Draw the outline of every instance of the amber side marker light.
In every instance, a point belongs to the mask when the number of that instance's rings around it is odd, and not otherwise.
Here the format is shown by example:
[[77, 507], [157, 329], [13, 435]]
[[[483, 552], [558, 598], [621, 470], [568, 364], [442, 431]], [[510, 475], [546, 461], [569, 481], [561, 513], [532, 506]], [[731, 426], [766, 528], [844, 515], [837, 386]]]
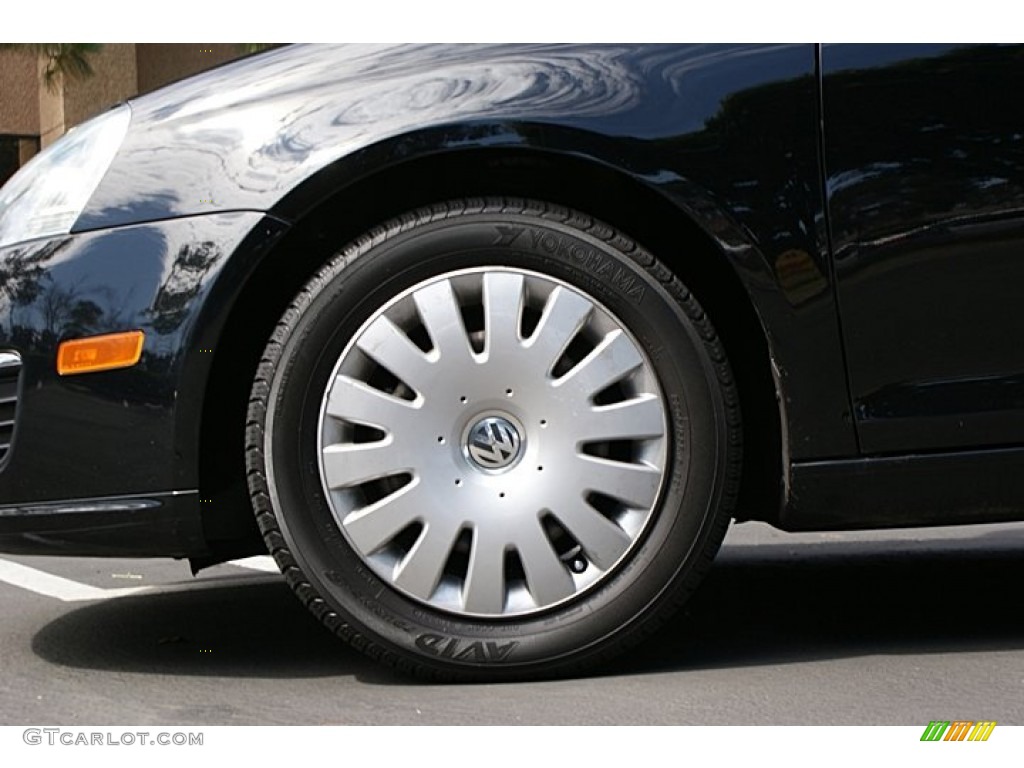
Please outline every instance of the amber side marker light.
[[108, 370], [133, 366], [140, 360], [145, 336], [143, 331], [132, 331], [64, 341], [59, 345], [57, 357], [57, 371], [61, 376]]

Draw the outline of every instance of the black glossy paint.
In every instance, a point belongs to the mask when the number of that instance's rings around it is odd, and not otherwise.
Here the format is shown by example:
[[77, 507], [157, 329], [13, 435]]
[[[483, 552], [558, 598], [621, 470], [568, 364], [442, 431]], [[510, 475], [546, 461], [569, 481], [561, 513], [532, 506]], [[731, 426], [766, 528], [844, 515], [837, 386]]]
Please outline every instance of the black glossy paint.
[[858, 432], [867, 454], [1021, 444], [1024, 436], [1024, 324], [1020, 293], [1024, 278], [1024, 106], [1024, 46], [825, 46], [823, 50], [823, 93], [829, 202], [839, 293]]
[[[196, 489], [196, 415], [211, 358], [204, 333], [217, 326], [218, 307], [206, 303], [213, 284], [231, 255], [240, 261], [274, 239], [281, 226], [255, 213], [226, 213], [124, 227], [0, 249], [0, 348], [15, 347], [23, 357], [22, 390], [14, 448], [0, 477], [0, 501], [3, 505]], [[140, 363], [133, 368], [60, 378], [55, 371], [56, 349], [62, 339], [140, 328], [147, 335]]]
[[795, 464], [791, 470], [792, 490], [789, 501], [776, 524], [785, 530], [842, 530], [909, 527], [943, 524], [969, 524], [1021, 520], [1024, 495], [1024, 474], [1020, 471], [1024, 458], [1024, 448], [1007, 448], [994, 450], [864, 458]]
[[614, 169], [663, 197], [712, 236], [743, 281], [763, 321], [780, 378], [792, 455], [799, 458], [842, 456], [856, 451], [829, 272], [817, 150], [818, 126], [815, 47], [811, 45], [743, 46], [503, 46], [293, 46], [229, 65], [133, 102], [133, 129], [75, 229], [82, 230], [214, 210], [265, 209], [287, 221], [299, 220], [314, 205], [385, 170], [426, 157], [498, 150], [552, 154]]
[[[0, 475], [0, 548], [221, 557], [206, 550], [211, 539], [235, 536], [216, 504], [203, 509], [202, 474], [240, 460], [237, 429], [200, 457], [202, 420], [241, 407], [251, 371], [237, 366], [225, 338], [261, 349], [271, 324], [261, 292], [270, 284], [300, 285], [314, 267], [303, 248], [324, 236], [324, 211], [343, 222], [350, 212], [331, 201], [389, 192], [379, 181], [406, 168], [430, 168], [432, 173], [499, 153], [511, 161], [554, 158], [619, 179], [657, 200], [669, 228], [700, 227], [749, 298], [772, 359], [782, 429], [782, 509], [751, 510], [752, 515], [795, 529], [1005, 519], [1024, 494], [1012, 481], [1012, 453], [957, 453], [955, 449], [1024, 444], [1024, 381], [1017, 302], [1024, 202], [1019, 100], [1010, 98], [1024, 76], [1020, 48], [745, 46], [291, 46], [227, 66], [136, 100], [128, 137], [70, 236], [0, 250], [0, 345], [25, 357], [15, 450]], [[62, 379], [53, 371], [56, 346], [62, 338], [134, 328], [147, 331], [143, 362], [131, 369]], [[951, 491], [942, 505], [910, 504], [920, 484], [943, 476], [959, 483], [976, 476], [1005, 489], [992, 504]], [[708, 265], [670, 241], [658, 254], [681, 272], [702, 272]], [[110, 497], [132, 509], [120, 527]], [[878, 490], [857, 503], [859, 484], [876, 481]], [[939, 448], [947, 453], [926, 463], [912, 453]], [[238, 501], [231, 488], [217, 487], [218, 501]], [[907, 454], [865, 461], [859, 452]], [[149, 503], [177, 491], [173, 505]], [[161, 544], [145, 543], [147, 525]], [[320, 243], [328, 255], [343, 242]], [[91, 518], [106, 534], [89, 534]]]
[[0, 505], [0, 551], [7, 553], [107, 556], [132, 556], [201, 557], [207, 547], [197, 508], [195, 491], [139, 496], [9, 505]]

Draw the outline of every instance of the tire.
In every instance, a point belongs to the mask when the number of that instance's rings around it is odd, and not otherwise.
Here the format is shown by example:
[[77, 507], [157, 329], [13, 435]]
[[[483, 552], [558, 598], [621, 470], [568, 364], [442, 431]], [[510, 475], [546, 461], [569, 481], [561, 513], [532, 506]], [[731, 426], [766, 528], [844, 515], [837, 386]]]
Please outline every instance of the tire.
[[287, 310], [267, 346], [251, 392], [246, 441], [249, 486], [258, 522], [268, 547], [296, 595], [327, 628], [371, 657], [433, 680], [495, 680], [573, 674], [622, 652], [653, 632], [688, 597], [710, 565], [730, 520], [740, 474], [740, 412], [728, 362], [710, 321], [680, 281], [651, 255], [614, 229], [574, 211], [531, 200], [490, 199], [447, 202], [393, 219], [349, 244], [313, 277]]

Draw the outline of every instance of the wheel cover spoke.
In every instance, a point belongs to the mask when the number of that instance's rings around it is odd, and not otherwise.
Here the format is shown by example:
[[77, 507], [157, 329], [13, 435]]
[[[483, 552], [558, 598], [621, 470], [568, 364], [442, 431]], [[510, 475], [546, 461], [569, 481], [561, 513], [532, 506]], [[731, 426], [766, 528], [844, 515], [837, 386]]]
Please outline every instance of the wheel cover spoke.
[[584, 551], [598, 567], [606, 570], [612, 567], [626, 551], [632, 542], [627, 533], [606, 518], [580, 498], [576, 498], [569, 503], [559, 507], [552, 512], [580, 544]]
[[425, 326], [435, 346], [438, 361], [446, 365], [454, 365], [465, 364], [472, 356], [472, 350], [451, 284], [445, 280], [428, 285], [415, 293], [413, 298]]
[[610, 311], [576, 287], [537, 273], [504, 266], [453, 271], [415, 285], [376, 311], [355, 334], [339, 358], [322, 399], [319, 430], [320, 477], [336, 523], [354, 552], [383, 580], [400, 593], [440, 611], [474, 617], [522, 616], [549, 609], [593, 589], [628, 557], [653, 517], [665, 478], [669, 432], [664, 398], [651, 364], [632, 335]]
[[400, 532], [419, 519], [419, 515], [422, 510], [422, 499], [418, 498], [416, 492], [417, 484], [411, 483], [375, 503], [347, 515], [343, 522], [346, 533], [357, 547], [363, 552], [372, 553], [397, 536]]
[[622, 330], [617, 330], [608, 334], [592, 352], [572, 370], [557, 382], [557, 386], [566, 386], [575, 388], [588, 396], [593, 396], [641, 365], [643, 361], [638, 349]]
[[380, 316], [359, 337], [356, 346], [414, 389], [429, 380], [432, 374], [431, 360], [403, 333], [386, 316]]
[[572, 595], [575, 590], [571, 573], [559, 558], [539, 523], [527, 528], [527, 533], [518, 542], [518, 553], [523, 566], [529, 591], [538, 605], [544, 605], [556, 603]]
[[475, 532], [465, 585], [463, 598], [466, 611], [478, 614], [498, 614], [502, 612], [506, 596], [504, 571], [506, 542], [495, 534], [495, 529], [484, 528]]
[[492, 365], [497, 365], [514, 360], [514, 355], [522, 345], [519, 333], [523, 294], [524, 279], [521, 274], [502, 272], [492, 272], [483, 276], [483, 299], [485, 338], [484, 352], [486, 362]]
[[590, 302], [578, 294], [558, 285], [549, 297], [534, 333], [526, 343], [527, 348], [533, 352], [538, 364], [544, 365], [544, 372], [548, 374], [573, 337], [580, 329], [594, 307]]
[[582, 441], [619, 440], [654, 438], [662, 434], [663, 426], [663, 407], [655, 396], [647, 394], [636, 398], [611, 405], [594, 407], [589, 410], [586, 417], [579, 426], [579, 436]]
[[353, 487], [373, 480], [407, 472], [413, 469], [415, 461], [414, 456], [403, 457], [403, 451], [396, 450], [392, 437], [372, 443], [340, 444], [330, 446], [324, 449], [321, 454], [324, 478], [328, 488], [333, 490]]
[[389, 431], [409, 417], [408, 411], [417, 408], [418, 404], [397, 398], [344, 375], [339, 375], [334, 382], [327, 405], [327, 414], [334, 418], [375, 427]]
[[417, 541], [395, 571], [394, 585], [426, 601], [431, 597], [441, 578], [443, 569], [455, 540], [456, 527], [445, 519], [428, 523]]
[[629, 464], [587, 456], [583, 456], [578, 458], [582, 465], [580, 469], [581, 483], [592, 491], [598, 492], [638, 508], [651, 505], [658, 491], [661, 479], [661, 473], [657, 468], [636, 464]]

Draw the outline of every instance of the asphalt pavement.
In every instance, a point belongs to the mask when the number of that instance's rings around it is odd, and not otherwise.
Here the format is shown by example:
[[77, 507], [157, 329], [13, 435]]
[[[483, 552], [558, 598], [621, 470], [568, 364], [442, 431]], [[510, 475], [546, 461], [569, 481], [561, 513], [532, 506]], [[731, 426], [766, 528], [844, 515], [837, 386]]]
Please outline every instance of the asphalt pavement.
[[688, 606], [657, 635], [624, 658], [582, 679], [493, 685], [431, 685], [414, 682], [372, 662], [328, 635], [303, 609], [264, 558], [219, 566], [192, 578], [186, 563], [158, 560], [115, 560], [0, 556], [0, 724], [129, 725], [276, 724], [836, 724], [926, 725], [931, 720], [994, 720], [1001, 724], [1024, 725], [1024, 524], [859, 533], [785, 534], [758, 523], [734, 526], [713, 571]]

